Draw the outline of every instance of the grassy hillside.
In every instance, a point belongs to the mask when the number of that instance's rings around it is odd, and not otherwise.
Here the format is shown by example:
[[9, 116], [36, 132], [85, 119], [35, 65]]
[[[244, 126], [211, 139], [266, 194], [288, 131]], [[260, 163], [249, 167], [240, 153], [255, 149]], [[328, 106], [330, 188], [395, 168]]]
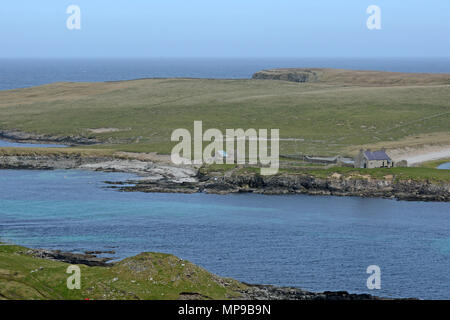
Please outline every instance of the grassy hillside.
[[[114, 145], [105, 145], [100, 148], [128, 151], [169, 153], [173, 145], [169, 142], [172, 131], [177, 128], [193, 129], [193, 120], [203, 120], [204, 128], [279, 128], [281, 137], [281, 153], [337, 154], [344, 153], [363, 145], [414, 139], [418, 143], [432, 135], [438, 135], [441, 141], [450, 141], [449, 125], [450, 121], [450, 87], [447, 75], [416, 75], [412, 76], [396, 74], [393, 81], [389, 73], [377, 73], [375, 86], [372, 80], [374, 72], [343, 71], [321, 70], [321, 81], [304, 83], [270, 80], [151, 79], [143, 80], [102, 83], [57, 83], [38, 87], [0, 92], [0, 129], [16, 129], [26, 132], [64, 136], [96, 137], [104, 141], [113, 141]], [[111, 128], [106, 130], [90, 130], [100, 128]]]
[[210, 299], [228, 299], [237, 295], [236, 290], [246, 287], [235, 280], [220, 278], [189, 262], [180, 259], [174, 256], [160, 253], [145, 253], [123, 260], [112, 267], [92, 267], [81, 265], [81, 290], [67, 290], [66, 280], [70, 275], [65, 272], [69, 264], [62, 262], [37, 258], [27, 254], [28, 248], [12, 245], [0, 245], [0, 299], [128, 299], [176, 299], [183, 298], [183, 293], [196, 294], [195, 298]]

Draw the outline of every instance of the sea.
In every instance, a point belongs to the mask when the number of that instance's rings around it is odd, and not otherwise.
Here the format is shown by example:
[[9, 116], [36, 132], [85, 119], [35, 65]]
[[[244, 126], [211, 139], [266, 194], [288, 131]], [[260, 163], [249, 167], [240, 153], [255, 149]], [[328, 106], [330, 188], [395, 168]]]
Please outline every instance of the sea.
[[336, 68], [358, 70], [371, 70], [401, 72], [436, 73], [450, 73], [450, 58], [392, 58], [388, 59], [374, 58], [280, 58], [238, 58], [240, 59], [195, 58], [185, 59], [153, 58], [151, 59], [0, 59], [0, 90], [4, 90], [28, 87], [58, 82], [93, 82], [126, 80], [146, 78], [158, 78], [177, 77], [235, 79], [250, 78], [255, 72], [266, 69], [277, 68]]

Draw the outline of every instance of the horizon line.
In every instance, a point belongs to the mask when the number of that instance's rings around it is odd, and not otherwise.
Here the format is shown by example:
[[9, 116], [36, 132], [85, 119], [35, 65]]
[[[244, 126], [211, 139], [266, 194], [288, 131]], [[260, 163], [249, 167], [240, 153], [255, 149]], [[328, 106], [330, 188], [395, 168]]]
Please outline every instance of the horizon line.
[[301, 57], [278, 57], [277, 56], [265, 57], [219, 57], [221, 56], [213, 57], [204, 56], [192, 57], [161, 56], [159, 57], [154, 56], [150, 57], [131, 57], [133, 56], [125, 57], [59, 57], [1, 57], [0, 55], [0, 59], [106, 59], [104, 60], [111, 59], [194, 59], [251, 59], [257, 59], [261, 60], [266, 59], [450, 59], [450, 56], [381, 56], [374, 57], [352, 56], [339, 56]]

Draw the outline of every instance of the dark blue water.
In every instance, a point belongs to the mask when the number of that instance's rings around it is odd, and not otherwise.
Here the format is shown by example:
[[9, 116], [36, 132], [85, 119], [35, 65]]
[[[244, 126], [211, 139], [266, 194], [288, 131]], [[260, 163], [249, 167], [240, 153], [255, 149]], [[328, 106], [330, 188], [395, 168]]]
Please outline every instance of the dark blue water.
[[81, 81], [86, 82], [126, 80], [140, 78], [167, 77], [220, 78], [250, 78], [252, 74], [263, 69], [291, 67], [317, 67], [403, 72], [450, 73], [450, 58], [421, 59], [413, 58], [380, 59], [342, 58], [308, 58], [234, 59], [162, 59], [0, 59], [0, 90], [28, 87], [62, 81]]
[[[347, 290], [353, 292], [364, 292], [391, 297], [450, 298], [450, 203], [409, 202], [351, 197], [283, 196], [248, 195], [164, 194], [124, 193], [104, 188], [103, 180], [116, 180], [129, 178], [126, 174], [74, 171], [26, 171], [0, 170], [0, 237], [26, 246], [68, 250], [116, 250], [119, 258], [134, 255], [143, 251], [153, 251], [171, 253], [200, 265], [215, 273], [248, 282], [295, 286], [315, 291], [330, 290]], [[380, 266], [382, 273], [382, 289], [374, 292], [366, 289], [366, 267], [374, 264]]]
[[0, 140], [0, 147], [10, 147], [29, 148], [27, 147], [36, 148], [47, 148], [51, 147], [60, 148], [67, 147], [66, 145], [52, 144], [39, 144], [23, 143], [19, 143], [6, 141], [4, 140]]

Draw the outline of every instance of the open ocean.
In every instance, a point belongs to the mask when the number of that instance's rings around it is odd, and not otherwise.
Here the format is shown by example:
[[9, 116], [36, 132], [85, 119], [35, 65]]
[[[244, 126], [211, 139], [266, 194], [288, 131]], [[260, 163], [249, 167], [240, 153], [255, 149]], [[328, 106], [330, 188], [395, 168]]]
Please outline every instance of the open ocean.
[[169, 77], [216, 78], [225, 79], [250, 78], [253, 73], [264, 69], [294, 67], [340, 68], [345, 69], [390, 71], [399, 72], [440, 73], [450, 73], [450, 58], [421, 59], [403, 58], [382, 59], [317, 58], [278, 58], [264, 59], [260, 58], [250, 59], [224, 59], [208, 58], [177, 59], [152, 59], [0, 59], [0, 90], [4, 90], [34, 86], [63, 81], [72, 82], [93, 82], [126, 80], [142, 78]]

